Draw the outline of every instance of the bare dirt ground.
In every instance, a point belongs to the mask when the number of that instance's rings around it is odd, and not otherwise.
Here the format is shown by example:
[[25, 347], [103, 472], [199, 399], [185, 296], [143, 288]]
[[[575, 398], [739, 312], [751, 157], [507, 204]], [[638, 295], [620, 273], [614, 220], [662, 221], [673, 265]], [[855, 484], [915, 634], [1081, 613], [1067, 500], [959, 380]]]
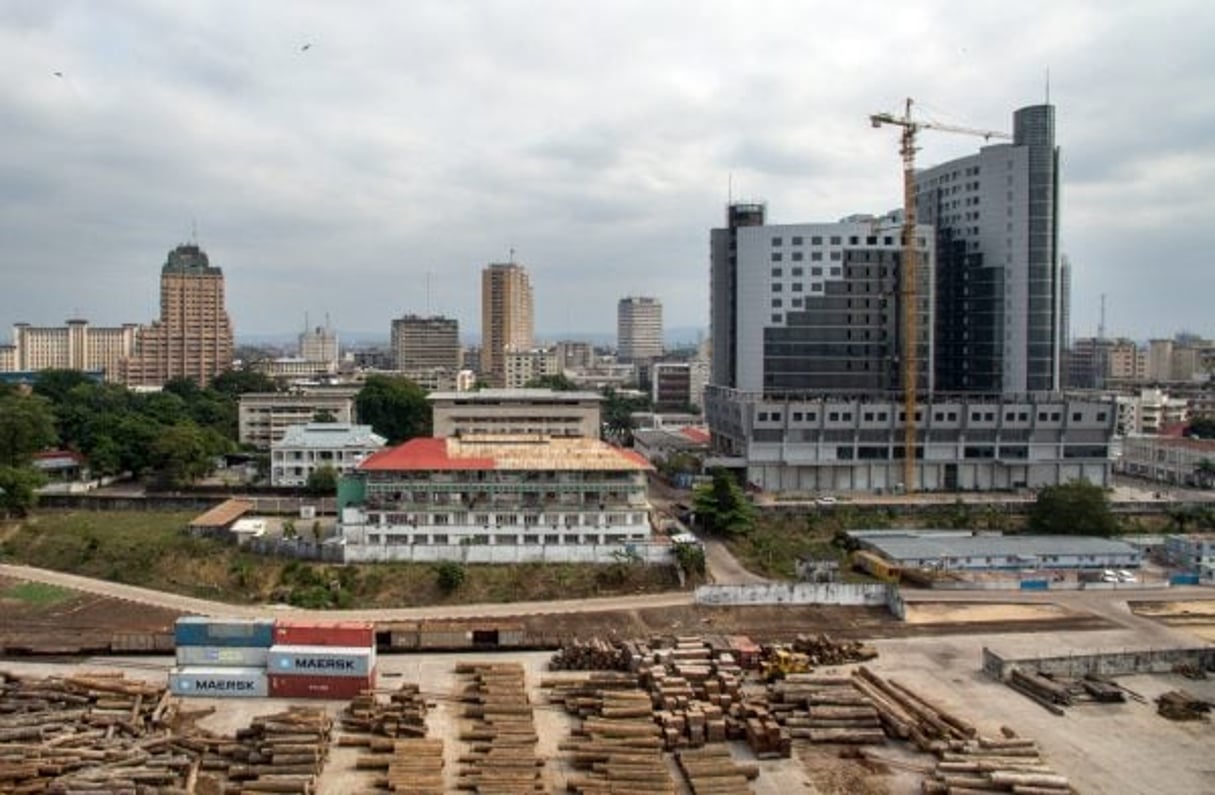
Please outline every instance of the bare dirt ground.
[[1215, 599], [1209, 600], [1192, 600], [1171, 602], [1159, 601], [1131, 602], [1130, 607], [1135, 614], [1156, 620], [1168, 626], [1183, 630], [1208, 643], [1215, 643]]
[[998, 604], [915, 603], [907, 606], [907, 623], [917, 624], [1035, 621], [1070, 618], [1078, 615], [1056, 604]]

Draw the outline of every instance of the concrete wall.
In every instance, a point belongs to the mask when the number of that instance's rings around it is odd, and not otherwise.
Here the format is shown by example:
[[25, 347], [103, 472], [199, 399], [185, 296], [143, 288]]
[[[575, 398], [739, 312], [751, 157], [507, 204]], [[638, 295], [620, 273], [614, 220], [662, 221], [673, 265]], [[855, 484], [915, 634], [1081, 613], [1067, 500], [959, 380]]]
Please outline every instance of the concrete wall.
[[793, 584], [709, 585], [697, 587], [694, 598], [698, 604], [714, 606], [727, 605], [763, 605], [786, 604], [795, 605], [818, 604], [871, 606], [886, 606], [888, 602], [888, 592], [891, 586], [883, 584], [824, 583], [797, 583]]
[[985, 647], [983, 651], [982, 668], [983, 672], [994, 678], [1002, 680], [1008, 677], [1013, 668], [1034, 669], [1047, 673], [1069, 677], [1080, 677], [1092, 673], [1108, 675], [1117, 675], [1141, 673], [1168, 673], [1178, 664], [1196, 665], [1202, 670], [1215, 670], [1215, 646], [1202, 648], [1126, 651], [1050, 657], [1017, 659], [1005, 658]]
[[641, 558], [641, 562], [656, 565], [673, 565], [675, 561], [670, 544], [633, 544], [537, 545], [345, 545], [345, 563], [404, 562], [431, 562], [449, 560], [468, 563], [492, 563], [503, 564], [533, 562], [554, 563], [587, 563], [608, 564], [628, 560], [631, 553]]

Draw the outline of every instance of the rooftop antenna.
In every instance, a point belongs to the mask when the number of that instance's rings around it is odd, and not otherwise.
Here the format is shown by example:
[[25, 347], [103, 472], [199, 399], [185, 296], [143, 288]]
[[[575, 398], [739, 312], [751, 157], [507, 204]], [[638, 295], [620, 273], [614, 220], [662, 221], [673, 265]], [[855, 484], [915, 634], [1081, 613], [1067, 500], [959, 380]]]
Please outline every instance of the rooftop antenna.
[[431, 271], [426, 271], [426, 308], [428, 316], [432, 315], [431, 300]]
[[1100, 312], [1099, 319], [1098, 338], [1104, 340], [1106, 336], [1106, 294], [1102, 293], [1100, 296]]
[[325, 312], [325, 326], [327, 331], [332, 331], [332, 326], [329, 312]]
[[728, 172], [727, 187], [727, 194], [728, 206], [732, 205], [733, 201], [732, 196], [732, 172]]
[[1048, 66], [1045, 71], [1045, 104], [1050, 105], [1050, 70]]
[[509, 264], [515, 264], [515, 249], [513, 246], [509, 248]]
[[198, 245], [197, 223], [196, 218], [192, 217], [191, 224], [191, 243], [196, 246]]
[[310, 325], [309, 314], [306, 309], [304, 320], [304, 332], [307, 333], [310, 329]]

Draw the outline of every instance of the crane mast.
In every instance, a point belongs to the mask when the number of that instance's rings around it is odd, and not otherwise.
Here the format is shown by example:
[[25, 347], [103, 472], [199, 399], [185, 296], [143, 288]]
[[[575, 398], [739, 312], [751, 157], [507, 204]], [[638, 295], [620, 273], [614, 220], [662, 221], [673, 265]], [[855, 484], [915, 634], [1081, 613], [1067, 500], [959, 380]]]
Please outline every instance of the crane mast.
[[916, 137], [922, 128], [982, 136], [985, 140], [1011, 137], [1004, 133], [912, 120], [913, 99], [907, 98], [902, 117], [887, 113], [870, 115], [871, 126], [878, 128], [885, 124], [901, 126], [900, 153], [903, 165], [904, 213], [902, 232], [902, 251], [900, 271], [901, 351], [901, 377], [903, 389], [904, 438], [903, 480], [904, 490], [909, 493], [916, 490], [918, 483], [916, 467], [919, 353], [918, 338], [918, 248], [916, 236], [917, 217], [915, 171]]

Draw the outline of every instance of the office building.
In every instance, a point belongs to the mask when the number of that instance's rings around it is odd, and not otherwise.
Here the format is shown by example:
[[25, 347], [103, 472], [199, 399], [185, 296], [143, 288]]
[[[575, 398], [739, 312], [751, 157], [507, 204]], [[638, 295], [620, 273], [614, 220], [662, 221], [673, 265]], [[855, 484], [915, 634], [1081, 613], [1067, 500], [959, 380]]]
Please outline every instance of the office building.
[[208, 255], [196, 244], [183, 244], [170, 251], [161, 272], [160, 289], [160, 318], [151, 325], [140, 327], [132, 356], [124, 362], [124, 382], [133, 387], [156, 387], [176, 378], [191, 379], [201, 386], [207, 386], [218, 373], [231, 369], [233, 358], [233, 332], [225, 306], [224, 277], [221, 269], [210, 265]]
[[310, 330], [306, 330], [299, 335], [299, 358], [305, 361], [323, 364], [326, 372], [333, 373], [337, 371], [339, 356], [339, 342], [337, 332], [331, 327], [327, 325], [324, 327], [318, 326]]
[[681, 410], [689, 406], [701, 406], [703, 402], [703, 393], [708, 380], [708, 364], [700, 360], [692, 360], [685, 362], [654, 362], [651, 368], [651, 400], [656, 410], [660, 411]]
[[120, 327], [93, 327], [85, 319], [69, 319], [64, 326], [35, 327], [25, 323], [16, 323], [13, 328], [13, 343], [8, 346], [0, 346], [0, 372], [36, 372], [49, 369], [61, 369], [103, 373], [107, 381], [120, 381], [122, 376], [122, 361], [134, 351], [138, 324], [125, 324]]
[[392, 321], [391, 330], [391, 346], [395, 369], [401, 371], [447, 370], [454, 373], [461, 368], [461, 349], [457, 319], [438, 316], [424, 317], [410, 314]]
[[310, 423], [287, 427], [282, 438], [271, 443], [271, 485], [278, 487], [302, 487], [307, 485], [309, 477], [318, 469], [328, 466], [339, 475], [349, 473], [366, 458], [384, 447], [387, 439], [373, 432], [371, 426], [332, 422]]
[[657, 299], [650, 297], [625, 297], [618, 304], [617, 341], [617, 359], [623, 363], [646, 362], [662, 356], [664, 348], [663, 337], [662, 306]]
[[557, 342], [555, 347], [559, 367], [564, 371], [588, 369], [595, 365], [595, 353], [591, 344], [587, 342], [566, 340]]
[[936, 388], [944, 391], [1019, 394], [1057, 391], [1062, 388], [1060, 373], [1065, 307], [1058, 249], [1058, 149], [1055, 145], [1055, 118], [1053, 105], [1024, 107], [1013, 114], [1013, 142], [986, 146], [976, 153], [916, 173], [918, 221], [935, 227], [937, 255], [935, 337]]
[[533, 292], [528, 273], [521, 265], [512, 262], [491, 264], [482, 271], [481, 372], [493, 387], [506, 386], [505, 355], [507, 351], [528, 351], [534, 348]]
[[1129, 436], [1122, 441], [1122, 454], [1118, 460], [1118, 470], [1124, 474], [1174, 486], [1193, 488], [1208, 488], [1215, 484], [1215, 473], [1209, 469], [1215, 460], [1215, 440], [1149, 436]]
[[291, 392], [275, 393], [245, 393], [238, 397], [238, 442], [263, 450], [269, 449], [273, 443], [279, 441], [291, 426], [304, 425], [315, 420], [320, 415], [325, 415], [339, 423], [348, 425], [354, 422], [355, 402], [359, 387], [304, 387]]
[[600, 438], [601, 404], [603, 399], [599, 394], [591, 392], [566, 392], [543, 389], [486, 389], [472, 392], [434, 392], [427, 397], [432, 407], [432, 425], [435, 438], [493, 434], [524, 435], [539, 435], [562, 438]]
[[534, 349], [530, 350], [507, 350], [503, 358], [503, 386], [507, 389], [523, 389], [537, 379], [559, 375], [563, 372], [558, 360], [556, 351], [551, 349]]
[[[766, 225], [764, 205], [739, 203], [728, 208], [727, 227], [711, 231], [711, 330], [713, 341], [711, 383], [744, 391], [892, 392], [901, 389], [900, 220], [896, 217], [855, 216], [838, 223]], [[919, 387], [925, 393], [933, 390], [933, 235], [930, 226], [917, 226], [919, 302]]]

